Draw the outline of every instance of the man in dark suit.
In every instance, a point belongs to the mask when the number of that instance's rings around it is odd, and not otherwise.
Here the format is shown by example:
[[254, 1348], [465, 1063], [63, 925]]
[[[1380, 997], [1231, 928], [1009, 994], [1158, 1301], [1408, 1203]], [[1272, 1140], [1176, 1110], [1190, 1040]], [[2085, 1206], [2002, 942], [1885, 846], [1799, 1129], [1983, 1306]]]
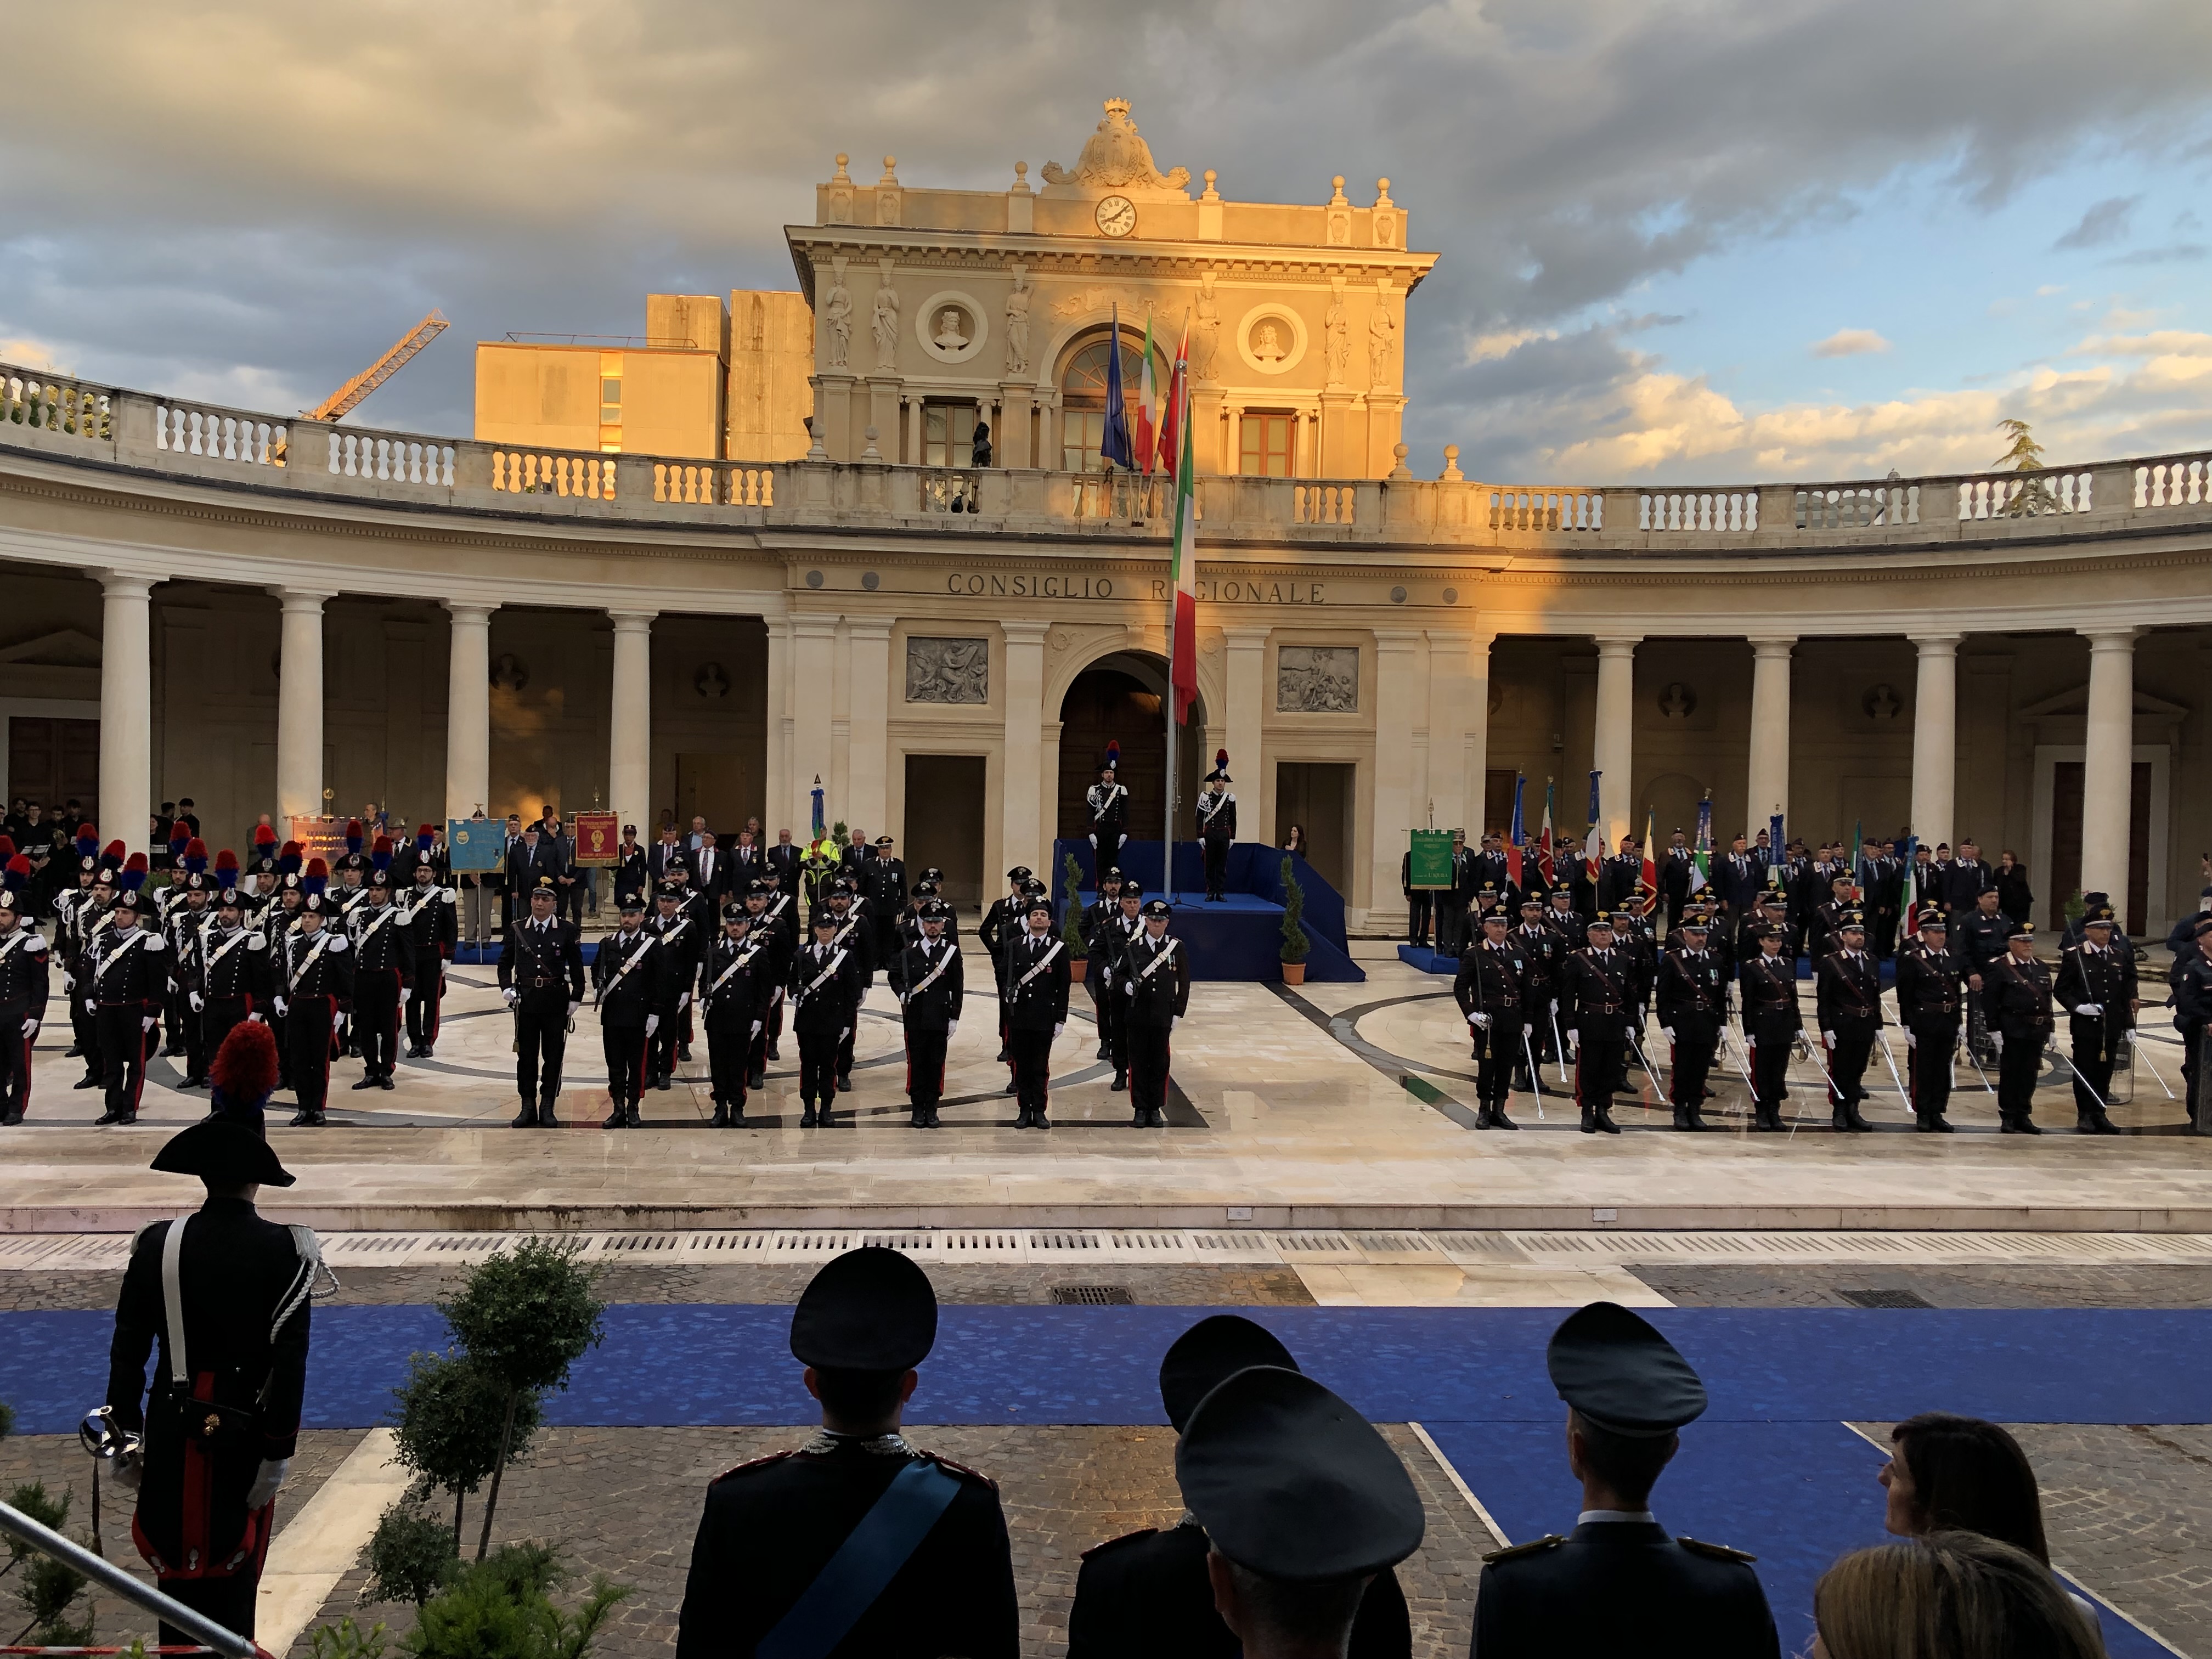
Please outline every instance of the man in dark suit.
[[690, 855], [681, 843], [678, 831], [672, 824], [662, 828], [658, 842], [647, 853], [648, 891], [658, 894], [665, 878], [680, 869], [688, 884], [692, 876]]
[[835, 1258], [810, 1283], [793, 1311], [788, 1342], [809, 1392], [821, 1402], [823, 1430], [799, 1448], [738, 1465], [710, 1483], [693, 1553], [675, 1644], [678, 1659], [757, 1653], [968, 1656], [972, 1659], [1012, 1659], [1020, 1651], [1020, 1618], [1006, 1528], [995, 1483], [976, 1472], [911, 1445], [900, 1433], [902, 1414], [937, 1334], [937, 1301], [927, 1275], [908, 1258], [887, 1248], [863, 1247]]
[[617, 851], [617, 862], [613, 880], [613, 896], [618, 910], [623, 899], [644, 893], [649, 884], [648, 849], [638, 842], [636, 825], [625, 823], [623, 827], [623, 838]]
[[769, 873], [786, 896], [795, 902], [799, 896], [802, 863], [799, 848], [793, 843], [790, 830], [779, 830], [777, 843], [766, 850], [765, 859]]
[[[1212, 1544], [1204, 1527], [1188, 1512], [1173, 1528], [1140, 1529], [1085, 1551], [1069, 1618], [1066, 1659], [1118, 1659], [1133, 1655], [1157, 1656], [1158, 1659], [1237, 1659], [1241, 1646], [1217, 1610], [1206, 1564]], [[1166, 1415], [1180, 1437], [1202, 1399], [1229, 1377], [1255, 1364], [1298, 1371], [1297, 1360], [1270, 1331], [1240, 1315], [1222, 1314], [1204, 1318], [1177, 1338], [1161, 1363], [1158, 1383]], [[1347, 1651], [1351, 1659], [1397, 1659], [1411, 1650], [1410, 1618], [1394, 1569], [1380, 1570], [1359, 1599]]]
[[527, 914], [527, 896], [538, 890], [540, 877], [552, 878], [557, 896], [559, 878], [567, 872], [557, 844], [544, 836], [538, 825], [533, 823], [524, 829], [518, 842], [508, 848], [506, 866], [508, 894], [514, 901], [509, 918], [509, 926]]
[[1714, 888], [1732, 921], [1740, 923], [1747, 917], [1757, 901], [1765, 874], [1763, 866], [1749, 852], [1746, 837], [1741, 834], [1733, 838], [1729, 853], [1716, 862], [1712, 873]]
[[726, 851], [732, 874], [727, 890], [739, 899], [750, 892], [752, 880], [765, 872], [764, 849], [759, 846], [754, 831], [748, 828], [739, 831], [736, 843]]
[[718, 915], [722, 904], [731, 891], [731, 869], [728, 858], [719, 845], [715, 833], [710, 830], [701, 830], [699, 846], [690, 853], [691, 885], [708, 919]]
[[1997, 875], [1994, 867], [1980, 860], [1978, 845], [1969, 838], [1960, 842], [1957, 856], [1945, 874], [1945, 899], [1954, 916], [1972, 913], [1981, 891], [1996, 890]]
[[1487, 1555], [1479, 1587], [1471, 1659], [1572, 1659], [1628, 1653], [1686, 1659], [1775, 1659], [1780, 1650], [1776, 1625], [1747, 1553], [1667, 1534], [1649, 1507], [1652, 1487], [1679, 1446], [1678, 1431], [1706, 1410], [1707, 1395], [1694, 1370], [1655, 1328], [1627, 1309], [1601, 1301], [1573, 1312], [1556, 1330], [1547, 1355], [1551, 1380], [1567, 1407], [1568, 1468], [1582, 1486], [1582, 1513], [1571, 1535], [1552, 1534]]
[[1616, 855], [1605, 860], [1597, 883], [1596, 909], [1607, 912], [1631, 908], [1637, 902], [1642, 870], [1640, 847], [1634, 836], [1624, 836], [1620, 840]]

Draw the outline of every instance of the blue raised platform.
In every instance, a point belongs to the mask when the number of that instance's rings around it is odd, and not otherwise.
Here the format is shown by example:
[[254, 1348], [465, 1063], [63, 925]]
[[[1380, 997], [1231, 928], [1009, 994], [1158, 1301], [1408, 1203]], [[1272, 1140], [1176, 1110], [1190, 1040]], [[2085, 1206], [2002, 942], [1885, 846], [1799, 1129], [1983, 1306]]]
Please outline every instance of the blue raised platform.
[[[1160, 842], [1130, 842], [1124, 846], [1119, 866], [1152, 896], [1169, 896], [1176, 909], [1170, 929], [1186, 940], [1194, 979], [1218, 981], [1270, 981], [1282, 979], [1279, 950], [1285, 892], [1280, 879], [1281, 851], [1254, 842], [1231, 847], [1223, 902], [1206, 903], [1203, 853], [1195, 842], [1176, 844], [1176, 891], [1164, 892]], [[1343, 900], [1332, 886], [1299, 858], [1297, 878], [1304, 896], [1303, 927], [1310, 941], [1305, 977], [1316, 982], [1363, 982], [1367, 976], [1350, 958], [1345, 931]], [[1081, 874], [1077, 902], [1086, 905], [1097, 896], [1093, 854], [1087, 840], [1062, 839], [1054, 842], [1051, 875], [1054, 903], [1066, 903], [1066, 860], [1073, 855]]]

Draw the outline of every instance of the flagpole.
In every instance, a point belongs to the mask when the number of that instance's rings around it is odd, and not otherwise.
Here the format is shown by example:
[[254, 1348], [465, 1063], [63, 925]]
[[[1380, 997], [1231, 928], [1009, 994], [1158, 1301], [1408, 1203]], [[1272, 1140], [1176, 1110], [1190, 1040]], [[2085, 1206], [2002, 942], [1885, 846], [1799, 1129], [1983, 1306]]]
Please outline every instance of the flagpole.
[[1170, 678], [1167, 695], [1162, 701], [1166, 726], [1164, 844], [1164, 882], [1170, 907], [1176, 902], [1173, 863], [1176, 818], [1176, 796], [1178, 776], [1176, 763], [1176, 692], [1173, 682], [1175, 655], [1174, 601], [1170, 595], [1167, 636]]

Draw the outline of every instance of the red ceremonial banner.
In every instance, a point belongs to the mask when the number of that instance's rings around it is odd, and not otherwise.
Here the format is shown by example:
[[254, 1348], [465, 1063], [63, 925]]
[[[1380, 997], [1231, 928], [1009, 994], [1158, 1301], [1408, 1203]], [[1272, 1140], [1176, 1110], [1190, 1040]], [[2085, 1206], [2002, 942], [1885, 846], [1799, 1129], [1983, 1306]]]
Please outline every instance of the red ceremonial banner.
[[575, 816], [576, 865], [580, 867], [616, 867], [620, 862], [619, 847], [620, 838], [619, 814], [613, 812], [579, 812]]

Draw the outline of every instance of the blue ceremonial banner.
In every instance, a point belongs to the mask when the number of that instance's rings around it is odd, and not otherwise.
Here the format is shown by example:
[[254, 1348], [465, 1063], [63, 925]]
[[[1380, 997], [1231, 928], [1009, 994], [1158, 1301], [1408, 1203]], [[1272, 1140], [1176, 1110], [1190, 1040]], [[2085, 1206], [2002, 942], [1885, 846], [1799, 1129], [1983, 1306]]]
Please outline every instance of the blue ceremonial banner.
[[496, 872], [502, 868], [505, 848], [504, 822], [492, 819], [448, 819], [447, 834], [449, 868], [456, 873]]
[[1105, 408], [1100, 453], [1102, 462], [1132, 471], [1136, 470], [1137, 461], [1127, 415], [1118, 325], [1118, 304], [1113, 307]]

